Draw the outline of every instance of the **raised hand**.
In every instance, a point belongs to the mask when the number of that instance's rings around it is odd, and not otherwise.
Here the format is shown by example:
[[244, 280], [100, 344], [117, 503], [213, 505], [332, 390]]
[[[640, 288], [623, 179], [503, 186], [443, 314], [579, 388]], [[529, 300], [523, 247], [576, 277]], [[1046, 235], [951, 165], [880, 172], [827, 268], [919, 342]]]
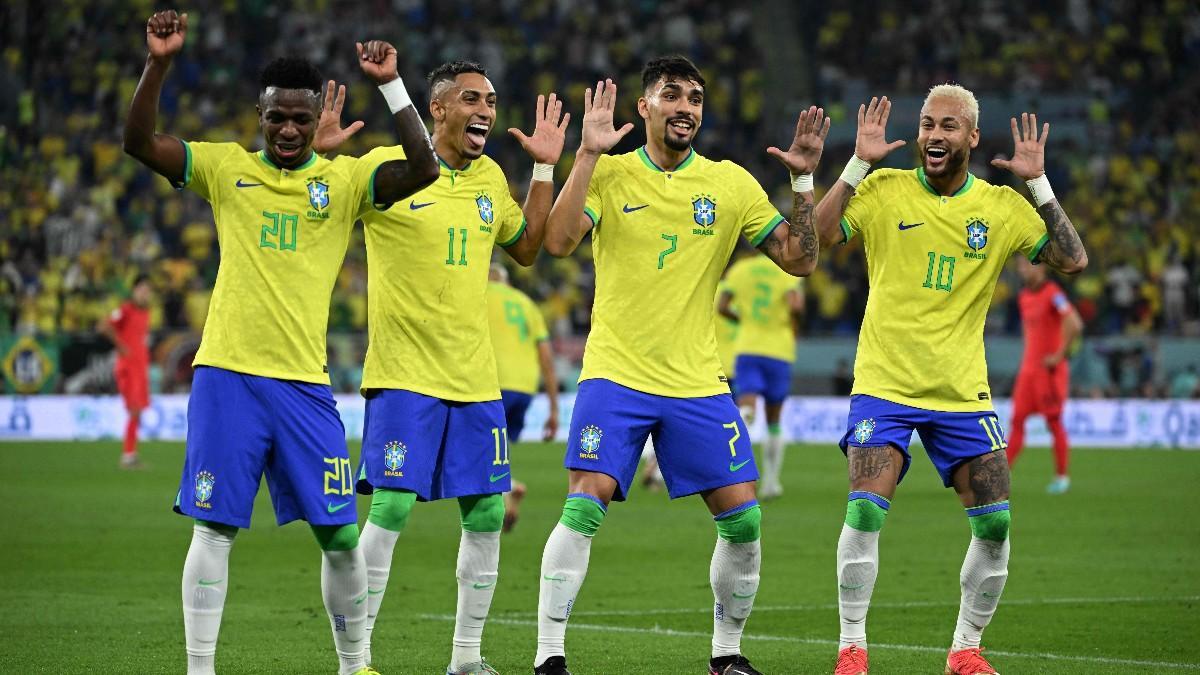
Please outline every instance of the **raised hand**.
[[335, 81], [331, 80], [327, 84], [324, 101], [314, 140], [314, 149], [319, 155], [328, 152], [338, 147], [365, 126], [364, 121], [356, 121], [344, 128], [340, 128], [340, 118], [344, 106], [346, 89], [345, 85], [336, 85]]
[[356, 43], [360, 66], [363, 72], [377, 85], [381, 85], [398, 78], [397, 59], [397, 50], [388, 42], [377, 40], [372, 40], [365, 43]]
[[900, 140], [890, 142], [886, 141], [886, 126], [891, 108], [891, 103], [886, 96], [880, 98], [873, 97], [868, 105], [860, 105], [858, 112], [858, 127], [855, 146], [855, 155], [860, 159], [872, 164], [882, 159], [893, 150], [905, 145], [906, 141]]
[[613, 114], [616, 102], [617, 87], [610, 78], [596, 84], [595, 90], [589, 88], [585, 90], [584, 113], [582, 132], [581, 150], [600, 154], [606, 152], [614, 146], [635, 127], [632, 123], [626, 123], [620, 130], [614, 129]]
[[774, 146], [768, 148], [767, 152], [778, 159], [795, 175], [814, 173], [822, 155], [824, 143], [830, 129], [830, 119], [825, 117], [823, 109], [812, 105], [809, 109], [801, 112], [796, 127], [794, 139], [790, 147], [786, 152]]
[[992, 160], [991, 165], [1008, 170], [1023, 180], [1031, 180], [1044, 174], [1044, 150], [1050, 127], [1049, 122], [1043, 125], [1040, 138], [1038, 137], [1036, 114], [1022, 113], [1020, 130], [1015, 117], [1010, 119], [1015, 149], [1012, 158], [1007, 160], [1001, 157]]
[[561, 155], [565, 140], [565, 132], [570, 119], [570, 113], [562, 115], [562, 102], [553, 92], [548, 96], [538, 95], [535, 111], [535, 126], [532, 136], [527, 136], [518, 128], [509, 128], [508, 132], [514, 136], [535, 162], [545, 164], [556, 164]]
[[146, 25], [147, 43], [151, 57], [157, 60], [169, 60], [182, 49], [185, 40], [188, 24], [188, 17], [186, 13], [179, 15], [174, 9], [155, 13], [149, 18]]

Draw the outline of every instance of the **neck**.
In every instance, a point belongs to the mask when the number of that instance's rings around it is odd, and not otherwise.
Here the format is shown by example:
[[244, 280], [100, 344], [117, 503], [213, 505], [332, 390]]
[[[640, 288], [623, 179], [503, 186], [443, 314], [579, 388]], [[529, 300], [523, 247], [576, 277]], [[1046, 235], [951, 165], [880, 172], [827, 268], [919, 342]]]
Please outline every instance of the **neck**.
[[277, 167], [281, 169], [294, 169], [308, 162], [312, 156], [313, 150], [310, 148], [293, 159], [286, 161], [276, 156], [269, 149], [264, 153], [270, 161]]
[[466, 158], [448, 142], [444, 135], [435, 130], [432, 139], [434, 150], [438, 158], [453, 170], [463, 170], [471, 161]]
[[657, 166], [666, 171], [672, 171], [678, 167], [688, 156], [692, 151], [690, 146], [683, 150], [675, 150], [666, 146], [661, 139], [653, 140], [648, 140], [645, 147], [648, 156]]
[[968, 178], [968, 171], [967, 164], [965, 161], [963, 166], [953, 173], [935, 177], [925, 173], [927, 183], [942, 196], [952, 196], [965, 185]]

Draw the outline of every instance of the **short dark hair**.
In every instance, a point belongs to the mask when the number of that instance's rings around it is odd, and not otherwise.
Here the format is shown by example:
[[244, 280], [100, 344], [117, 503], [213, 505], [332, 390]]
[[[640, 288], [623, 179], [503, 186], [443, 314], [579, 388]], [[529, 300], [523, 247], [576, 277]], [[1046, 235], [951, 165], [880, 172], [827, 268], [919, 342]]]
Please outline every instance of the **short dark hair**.
[[670, 55], [652, 59], [646, 63], [642, 71], [643, 91], [663, 78], [668, 80], [679, 79], [686, 81], [694, 81], [705, 87], [706, 82], [699, 70], [689, 59], [681, 55]]
[[320, 94], [323, 82], [322, 75], [315, 65], [303, 57], [288, 56], [274, 59], [266, 65], [261, 74], [260, 79], [261, 90], [273, 87], [284, 89], [301, 89]]
[[143, 273], [139, 273], [134, 279], [130, 287], [131, 290], [135, 288], [142, 283], [151, 283], [151, 278], [149, 274]]
[[457, 60], [444, 63], [433, 70], [427, 76], [427, 80], [431, 97], [436, 84], [443, 81], [453, 82], [458, 75], [466, 73], [477, 73], [487, 78], [487, 71], [482, 65], [476, 62], [464, 60]]

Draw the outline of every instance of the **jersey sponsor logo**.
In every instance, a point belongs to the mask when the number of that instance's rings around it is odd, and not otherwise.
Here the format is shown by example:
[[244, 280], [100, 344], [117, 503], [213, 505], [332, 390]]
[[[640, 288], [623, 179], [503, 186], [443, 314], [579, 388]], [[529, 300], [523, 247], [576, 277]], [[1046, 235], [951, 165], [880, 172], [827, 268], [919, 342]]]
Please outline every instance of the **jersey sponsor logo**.
[[389, 441], [384, 448], [384, 462], [386, 469], [383, 474], [388, 477], [403, 477], [402, 468], [406, 460], [407, 448], [401, 441]]
[[337, 505], [334, 505], [331, 501], [327, 503], [327, 511], [329, 514], [333, 514], [348, 506], [351, 502], [347, 501]]
[[853, 436], [856, 442], [860, 444], [865, 443], [871, 439], [874, 430], [876, 426], [876, 422], [872, 417], [858, 422], [854, 427]]
[[487, 192], [481, 192], [476, 195], [475, 201], [479, 216], [484, 223], [488, 225], [492, 224], [494, 220], [493, 202]]
[[215, 478], [213, 474], [207, 471], [199, 471], [196, 476], [194, 486], [194, 494], [195, 498], [194, 503], [196, 507], [211, 510], [212, 506], [210, 501], [212, 496], [215, 483]]
[[315, 178], [308, 180], [307, 189], [310, 205], [317, 211], [324, 211], [330, 204], [329, 188], [327, 184]]
[[902, 231], [914, 228], [923, 225], [923, 220], [922, 222], [906, 224], [902, 219], [898, 226], [898, 230]]
[[708, 228], [715, 224], [717, 217], [717, 207], [715, 199], [709, 194], [693, 195], [692, 201], [693, 211], [693, 216], [695, 223], [703, 228]]
[[418, 210], [435, 204], [437, 201], [433, 201], [424, 203], [418, 203], [414, 200], [411, 200], [409, 206], [410, 210]]
[[631, 207], [627, 202], [623, 207], [622, 211], [626, 214], [635, 212], [645, 208], [649, 206], [649, 204], [645, 204]]
[[[987, 234], [989, 229], [985, 221], [981, 219], [975, 218], [969, 221], [966, 227], [966, 241], [967, 245], [972, 251], [977, 253], [985, 247], [988, 241]], [[982, 259], [979, 255], [973, 255], [970, 253], [964, 253], [964, 257]]]
[[248, 183], [239, 178], [235, 183], [235, 187], [240, 188], [246, 188], [262, 186], [264, 183]]
[[599, 459], [598, 450], [603, 434], [602, 430], [598, 427], [594, 425], [588, 425], [581, 430], [580, 437], [580, 445], [582, 452], [579, 453], [579, 457], [583, 459], [590, 459], [595, 460]]

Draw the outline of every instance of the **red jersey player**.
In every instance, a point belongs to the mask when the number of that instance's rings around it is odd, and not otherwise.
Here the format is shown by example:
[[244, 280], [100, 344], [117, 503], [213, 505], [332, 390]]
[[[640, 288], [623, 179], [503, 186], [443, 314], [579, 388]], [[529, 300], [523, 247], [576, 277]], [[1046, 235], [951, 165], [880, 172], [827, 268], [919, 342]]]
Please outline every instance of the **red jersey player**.
[[1067, 397], [1069, 376], [1066, 352], [1082, 330], [1082, 320], [1058, 284], [1048, 278], [1044, 266], [1031, 264], [1023, 257], [1017, 256], [1018, 271], [1025, 285], [1017, 297], [1025, 341], [1025, 348], [1013, 395], [1013, 413], [1007, 455], [1010, 467], [1022, 450], [1025, 420], [1031, 414], [1042, 413], [1052, 434], [1057, 476], [1046, 490], [1052, 493], [1064, 493], [1069, 488], [1068, 467], [1069, 441], [1061, 418], [1064, 401]]
[[149, 351], [148, 344], [149, 306], [151, 299], [151, 285], [148, 276], [140, 275], [135, 280], [130, 297], [106, 319], [101, 321], [97, 329], [115, 344], [118, 352], [114, 373], [117, 387], [124, 401], [129, 415], [125, 432], [121, 464], [122, 468], [133, 468], [139, 465], [137, 451], [138, 433], [141, 413], [149, 404]]

